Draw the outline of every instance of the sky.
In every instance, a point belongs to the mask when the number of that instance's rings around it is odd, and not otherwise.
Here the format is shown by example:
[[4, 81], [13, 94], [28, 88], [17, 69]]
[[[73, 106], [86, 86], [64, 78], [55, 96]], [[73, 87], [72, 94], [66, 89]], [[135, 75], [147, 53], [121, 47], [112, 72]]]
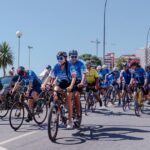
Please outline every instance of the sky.
[[[20, 40], [20, 64], [28, 69], [29, 55], [28, 45], [32, 46], [31, 53], [31, 69], [35, 71], [38, 75], [48, 64], [52, 65], [57, 64], [56, 55], [59, 50], [68, 51], [72, 49], [77, 49], [80, 55], [85, 53], [96, 54], [96, 45], [90, 42], [98, 39], [100, 41], [98, 55], [101, 58], [103, 54], [103, 26], [104, 6], [105, 0], [0, 0], [0, 43], [7, 41], [10, 46], [14, 56], [14, 67], [17, 68], [18, 48], [18, 39], [16, 36], [16, 31], [21, 31], [23, 34]], [[123, 54], [134, 54], [136, 49], [145, 47], [147, 32], [150, 26], [150, 0], [108, 0], [106, 14], [106, 52], [115, 52], [117, 57]], [[0, 77], [2, 74], [2, 69], [0, 69]], [[7, 66], [7, 70], [9, 70], [11, 66]]]

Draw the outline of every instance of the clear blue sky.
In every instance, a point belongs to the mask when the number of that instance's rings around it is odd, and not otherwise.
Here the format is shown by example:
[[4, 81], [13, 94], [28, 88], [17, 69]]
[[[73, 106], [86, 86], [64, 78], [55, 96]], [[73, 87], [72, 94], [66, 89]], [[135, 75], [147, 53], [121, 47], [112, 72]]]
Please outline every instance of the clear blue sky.
[[[15, 34], [17, 30], [23, 31], [23, 36], [21, 38], [21, 49], [20, 64], [28, 68], [28, 50], [27, 46], [30, 45], [34, 47], [31, 53], [31, 68], [38, 74], [49, 64], [53, 65], [57, 62], [56, 59], [56, 53], [60, 50], [68, 51], [71, 49], [79, 49], [79, 54], [88, 53], [95, 54], [95, 44], [89, 42], [92, 40], [96, 40], [97, 37], [101, 42], [99, 46], [99, 56], [102, 56], [102, 52], [103, 46], [102, 47], [103, 37], [103, 18], [104, 4], [105, 0], [0, 0], [0, 43], [3, 41], [7, 41], [9, 43], [14, 54], [15, 60], [14, 66], [17, 67], [18, 40]], [[132, 53], [134, 53], [137, 48], [145, 47], [146, 41], [146, 36], [148, 29], [150, 26], [150, 10], [149, 8], [150, 4], [150, 0], [108, 0], [107, 8], [106, 25], [106, 52], [113, 51], [118, 55]], [[3, 73], [0, 71], [0, 75]]]

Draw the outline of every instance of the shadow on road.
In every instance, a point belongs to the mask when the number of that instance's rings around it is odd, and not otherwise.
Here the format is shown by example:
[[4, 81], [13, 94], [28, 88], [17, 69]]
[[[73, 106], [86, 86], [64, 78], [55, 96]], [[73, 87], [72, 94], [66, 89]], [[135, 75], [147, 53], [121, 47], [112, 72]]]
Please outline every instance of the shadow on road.
[[99, 125], [85, 125], [87, 126], [83, 126], [74, 134], [72, 135], [75, 137], [81, 137], [86, 140], [96, 140], [109, 141], [113, 141], [130, 140], [144, 140], [144, 138], [140, 137], [132, 136], [128, 134], [133, 133], [149, 133], [150, 131], [148, 130], [138, 129], [127, 127], [114, 126], [110, 127], [103, 127]]

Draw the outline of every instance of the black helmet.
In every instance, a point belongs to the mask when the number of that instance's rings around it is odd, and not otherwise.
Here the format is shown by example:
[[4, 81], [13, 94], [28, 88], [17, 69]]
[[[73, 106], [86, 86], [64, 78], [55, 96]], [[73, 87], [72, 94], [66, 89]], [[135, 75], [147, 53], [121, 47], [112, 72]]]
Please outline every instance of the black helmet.
[[67, 53], [63, 51], [59, 51], [57, 54], [57, 57], [62, 56], [66, 58], [67, 58]]
[[21, 66], [17, 68], [17, 74], [21, 76], [24, 76], [25, 72], [25, 68], [22, 66]]
[[74, 55], [78, 56], [78, 51], [76, 50], [72, 50], [70, 51], [69, 52], [69, 56]]
[[49, 65], [45, 68], [47, 69], [51, 69], [51, 66]]

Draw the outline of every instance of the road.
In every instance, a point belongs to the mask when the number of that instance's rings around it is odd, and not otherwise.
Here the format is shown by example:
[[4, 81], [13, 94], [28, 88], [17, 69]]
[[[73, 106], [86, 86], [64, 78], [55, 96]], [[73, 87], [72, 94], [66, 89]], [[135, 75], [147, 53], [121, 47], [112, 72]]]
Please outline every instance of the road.
[[16, 132], [12, 130], [9, 124], [8, 118], [9, 116], [0, 121], [0, 150], [34, 150], [32, 149], [41, 150], [58, 150], [62, 149], [67, 150], [78, 150], [76, 149], [85, 150], [96, 150], [100, 149], [105, 150], [132, 150], [136, 149], [137, 150], [141, 150], [144, 146], [144, 150], [149, 150], [150, 128], [150, 114], [144, 114], [140, 117], [135, 117], [133, 110], [127, 111], [128, 112], [123, 112], [122, 108], [111, 105], [107, 108], [102, 108], [98, 107], [94, 113], [90, 112], [89, 111], [88, 116], [83, 115], [82, 125], [80, 129], [67, 130], [63, 128], [60, 128], [58, 133], [56, 142], [54, 144], [49, 140], [47, 132], [47, 121], [40, 127], [36, 125], [33, 121], [29, 123], [24, 122], [24, 125]]

